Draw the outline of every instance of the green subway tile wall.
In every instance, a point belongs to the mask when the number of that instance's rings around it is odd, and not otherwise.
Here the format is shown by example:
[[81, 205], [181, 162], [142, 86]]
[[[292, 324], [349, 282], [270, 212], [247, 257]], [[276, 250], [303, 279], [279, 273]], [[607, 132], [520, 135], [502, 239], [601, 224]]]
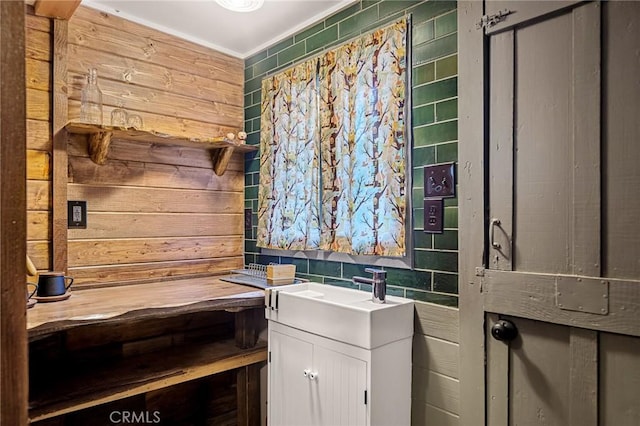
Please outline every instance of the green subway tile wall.
[[[455, 1], [432, 0], [426, 1], [362, 0], [245, 59], [245, 130], [248, 134], [247, 144], [259, 144], [261, 81], [264, 76], [285, 68], [356, 36], [405, 16], [412, 15], [412, 104], [413, 146], [412, 150], [413, 182], [413, 244], [414, 270], [388, 268], [388, 294], [404, 296], [417, 300], [453, 306], [458, 304], [458, 276], [457, 272], [458, 250], [458, 204], [455, 198], [445, 200], [445, 232], [440, 235], [424, 234], [423, 229], [423, 166], [435, 163], [457, 161], [457, 14]], [[256, 246], [257, 198], [259, 179], [259, 153], [250, 153], [245, 157], [245, 207], [253, 210], [253, 228], [245, 232], [245, 262], [275, 262], [295, 264], [298, 276], [327, 284], [369, 290], [368, 286], [352, 284], [351, 279], [354, 275], [366, 276], [364, 265], [263, 255]]]

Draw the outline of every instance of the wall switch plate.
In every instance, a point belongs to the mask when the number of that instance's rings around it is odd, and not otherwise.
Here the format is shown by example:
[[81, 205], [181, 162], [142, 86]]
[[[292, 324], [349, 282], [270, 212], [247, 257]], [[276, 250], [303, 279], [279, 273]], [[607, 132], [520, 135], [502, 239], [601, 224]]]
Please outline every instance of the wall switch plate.
[[245, 230], [251, 230], [252, 228], [252, 209], [244, 209], [244, 226]]
[[444, 229], [444, 201], [441, 197], [436, 199], [424, 199], [424, 233], [443, 233]]
[[68, 229], [87, 229], [87, 201], [68, 201]]
[[455, 197], [455, 163], [445, 163], [426, 166], [424, 168], [424, 197], [442, 197], [444, 198]]

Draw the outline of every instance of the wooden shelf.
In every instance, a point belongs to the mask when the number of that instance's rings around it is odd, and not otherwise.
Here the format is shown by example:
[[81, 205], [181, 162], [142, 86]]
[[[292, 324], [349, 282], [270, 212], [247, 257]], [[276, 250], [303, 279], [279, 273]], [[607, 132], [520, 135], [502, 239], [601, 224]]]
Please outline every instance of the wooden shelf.
[[122, 127], [71, 122], [64, 127], [69, 133], [89, 135], [89, 153], [93, 162], [99, 165], [103, 165], [107, 159], [112, 138], [133, 141], [207, 149], [211, 151], [214, 172], [220, 177], [225, 171], [229, 160], [234, 152], [240, 152], [244, 153], [258, 150], [256, 146], [237, 143], [225, 137], [218, 137], [203, 139], [192, 138], [130, 128]]
[[43, 378], [36, 389], [31, 389], [29, 416], [32, 422], [49, 418], [174, 385], [257, 363], [267, 360], [266, 343], [262, 342], [250, 349], [243, 349], [236, 347], [234, 339], [207, 344], [182, 346], [171, 349], [124, 359], [106, 365], [89, 363], [85, 366], [75, 364], [60, 368], [57, 364], [51, 376]]
[[[39, 368], [31, 379], [29, 417], [31, 422], [58, 416], [231, 370], [239, 371], [267, 360], [266, 342], [257, 342], [255, 320], [262, 311], [264, 304], [264, 291], [257, 288], [220, 281], [219, 276], [202, 277], [167, 280], [113, 287], [72, 290], [70, 299], [50, 303], [38, 303], [27, 311], [27, 326], [30, 343], [35, 344], [45, 342], [45, 351], [51, 341], [63, 340], [77, 328], [95, 325], [120, 327], [124, 330], [144, 321], [219, 310], [233, 313], [234, 338], [213, 333], [197, 343], [184, 343], [126, 357], [120, 352], [96, 352], [100, 355], [65, 358], [65, 352], [56, 352], [51, 370]], [[115, 343], [107, 337], [106, 344]]]
[[95, 324], [117, 323], [146, 318], [158, 318], [207, 310], [221, 310], [234, 311], [264, 306], [264, 291], [252, 287], [225, 282], [214, 276], [169, 280], [122, 286], [90, 289], [71, 290], [71, 297], [67, 300], [50, 303], [38, 303], [27, 311], [27, 327], [30, 340], [71, 328]]

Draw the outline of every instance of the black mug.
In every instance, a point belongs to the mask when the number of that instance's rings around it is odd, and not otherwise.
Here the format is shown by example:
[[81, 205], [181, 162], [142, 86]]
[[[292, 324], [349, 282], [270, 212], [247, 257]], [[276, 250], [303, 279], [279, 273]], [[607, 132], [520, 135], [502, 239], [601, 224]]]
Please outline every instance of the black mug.
[[64, 295], [71, 286], [74, 280], [72, 277], [66, 276], [61, 272], [44, 272], [39, 274], [37, 290], [37, 295], [40, 297], [48, 297]]

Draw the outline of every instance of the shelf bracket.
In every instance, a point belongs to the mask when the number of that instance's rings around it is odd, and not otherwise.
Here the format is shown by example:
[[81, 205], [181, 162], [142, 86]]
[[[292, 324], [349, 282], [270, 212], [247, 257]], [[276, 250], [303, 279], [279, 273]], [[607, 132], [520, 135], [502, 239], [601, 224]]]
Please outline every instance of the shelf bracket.
[[113, 133], [109, 131], [101, 132], [91, 133], [88, 135], [89, 141], [89, 154], [93, 162], [99, 165], [104, 165], [107, 159], [111, 143]]
[[224, 173], [232, 156], [234, 151], [234, 146], [228, 147], [211, 149], [211, 156], [213, 164], [213, 168], [214, 172], [217, 176], [222, 176]]

